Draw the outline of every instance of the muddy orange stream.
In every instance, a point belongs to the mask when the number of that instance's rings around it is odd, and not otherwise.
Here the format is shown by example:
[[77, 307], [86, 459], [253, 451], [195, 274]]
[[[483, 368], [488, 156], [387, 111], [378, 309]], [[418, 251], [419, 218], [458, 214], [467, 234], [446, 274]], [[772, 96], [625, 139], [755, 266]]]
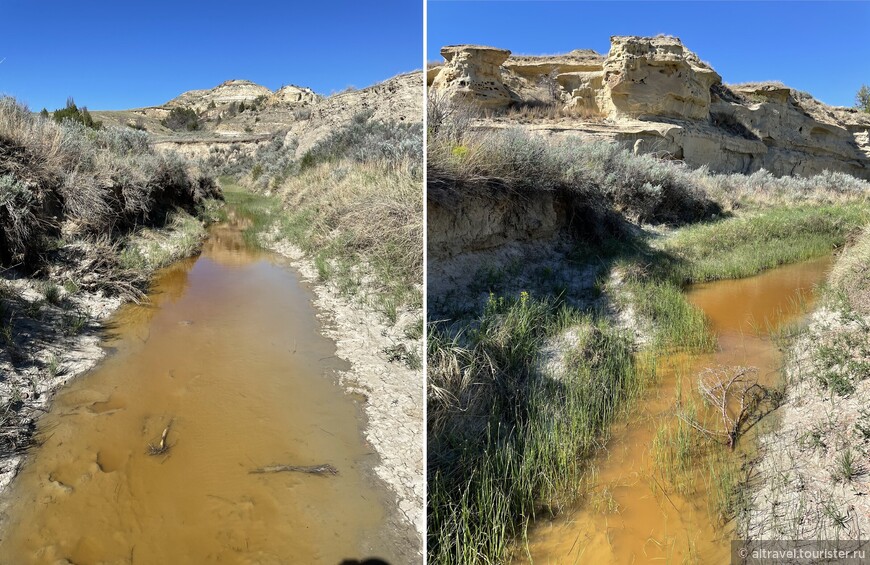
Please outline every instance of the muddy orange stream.
[[712, 354], [696, 355], [676, 354], [658, 362], [656, 383], [646, 391], [629, 418], [615, 427], [605, 449], [592, 463], [593, 472], [589, 493], [576, 508], [553, 521], [538, 521], [529, 532], [528, 552], [523, 549], [516, 562], [553, 563], [729, 563], [733, 526], [722, 525], [711, 508], [701, 472], [694, 475], [696, 483], [682, 495], [666, 484], [652, 452], [656, 435], [663, 423], [674, 422], [673, 409], [678, 395], [695, 394], [697, 373], [708, 367], [741, 365], [757, 367], [761, 381], [771, 383], [777, 379], [781, 356], [769, 337], [769, 331], [795, 319], [813, 296], [813, 287], [824, 279], [831, 259], [822, 259], [776, 269], [755, 277], [693, 286], [688, 292], [689, 301], [704, 310], [718, 336], [719, 350]]
[[[342, 559], [378, 556], [392, 563], [408, 562], [407, 553], [396, 546], [387, 526], [388, 498], [369, 472], [376, 456], [362, 438], [360, 407], [336, 384], [336, 371], [342, 368], [333, 343], [322, 336], [308, 290], [273, 256], [247, 250], [238, 230], [227, 225], [214, 228], [201, 257], [172, 266], [157, 279], [150, 306], [126, 306], [113, 318], [108, 345], [115, 351], [95, 370], [62, 389], [39, 424], [41, 444], [33, 452], [5, 500], [0, 564], [57, 563], [339, 563]], [[322, 475], [294, 472], [251, 474], [252, 469], [276, 465], [313, 466], [331, 464], [339, 473]], [[166, 452], [150, 454], [149, 445], [157, 447], [167, 426]]]

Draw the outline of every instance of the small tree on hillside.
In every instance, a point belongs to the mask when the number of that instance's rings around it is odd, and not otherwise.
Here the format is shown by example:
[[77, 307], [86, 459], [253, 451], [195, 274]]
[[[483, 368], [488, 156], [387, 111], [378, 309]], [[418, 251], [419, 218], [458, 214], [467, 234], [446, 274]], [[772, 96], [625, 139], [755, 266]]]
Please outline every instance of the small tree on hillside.
[[86, 107], [78, 108], [72, 97], [68, 97], [65, 109], [57, 110], [53, 113], [53, 119], [59, 123], [68, 120], [79, 122], [87, 127], [94, 129], [100, 129], [102, 126], [102, 122], [93, 119]]
[[161, 120], [161, 124], [175, 131], [192, 131], [200, 129], [201, 125], [198, 114], [193, 109], [177, 107], [171, 110], [169, 116]]
[[862, 85], [856, 95], [856, 107], [861, 110], [865, 112], [870, 113], [870, 88], [866, 85]]

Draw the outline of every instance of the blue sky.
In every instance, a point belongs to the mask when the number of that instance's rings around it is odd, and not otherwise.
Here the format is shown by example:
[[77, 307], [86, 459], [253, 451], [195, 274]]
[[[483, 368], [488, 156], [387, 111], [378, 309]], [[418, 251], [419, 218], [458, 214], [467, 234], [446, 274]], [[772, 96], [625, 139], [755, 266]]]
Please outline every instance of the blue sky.
[[442, 60], [438, 49], [446, 44], [473, 43], [502, 47], [521, 54], [548, 54], [565, 52], [578, 48], [591, 48], [603, 54], [608, 52], [610, 35], [655, 35], [660, 33], [679, 36], [687, 47], [713, 66], [726, 82], [735, 83], [765, 80], [780, 80], [791, 87], [809, 92], [827, 104], [852, 106], [859, 86], [870, 82], [870, 1], [838, 2], [659, 1], [637, 2], [521, 1], [470, 1], [428, 0], [427, 60]]
[[160, 104], [187, 90], [212, 87], [228, 79], [248, 79], [273, 89], [285, 84], [307, 85], [323, 95], [349, 87], [364, 87], [422, 66], [422, 1], [410, 0], [308, 0], [304, 1], [224, 0], [85, 0], [78, 2], [47, 0], [0, 0], [0, 93], [14, 95], [35, 110], [62, 108], [68, 96], [91, 109], [121, 109]]

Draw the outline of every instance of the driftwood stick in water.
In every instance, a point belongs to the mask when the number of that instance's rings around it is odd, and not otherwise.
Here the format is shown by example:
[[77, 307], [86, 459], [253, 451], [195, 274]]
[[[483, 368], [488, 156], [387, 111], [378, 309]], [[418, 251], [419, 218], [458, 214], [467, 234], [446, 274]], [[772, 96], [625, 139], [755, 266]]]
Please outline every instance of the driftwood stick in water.
[[320, 464], [322, 465], [306, 466], [282, 465], [277, 465], [262, 467], [252, 470], [248, 473], [254, 474], [258, 474], [284, 472], [297, 472], [320, 475], [336, 475], [339, 471], [330, 464]]
[[153, 444], [149, 444], [148, 449], [150, 455], [157, 455], [161, 454], [165, 452], [169, 449], [167, 442], [168, 434], [172, 424], [171, 419], [162, 433], [160, 441], [157, 445]]

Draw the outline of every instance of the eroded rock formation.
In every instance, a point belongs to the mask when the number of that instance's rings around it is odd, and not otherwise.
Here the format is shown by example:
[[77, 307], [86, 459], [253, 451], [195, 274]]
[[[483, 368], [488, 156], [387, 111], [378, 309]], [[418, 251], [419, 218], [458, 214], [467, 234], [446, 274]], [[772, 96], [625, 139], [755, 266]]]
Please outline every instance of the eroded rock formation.
[[[274, 92], [267, 88], [245, 80], [230, 80], [210, 90], [194, 90], [186, 92], [163, 105], [122, 111], [94, 111], [94, 116], [108, 124], [132, 127], [154, 134], [153, 140], [156, 148], [176, 151], [190, 158], [205, 158], [213, 150], [222, 150], [233, 147], [244, 153], [249, 153], [279, 137], [289, 146], [295, 144], [298, 157], [331, 133], [349, 124], [356, 115], [364, 113], [374, 120], [422, 123], [424, 75], [418, 71], [399, 75], [366, 88], [348, 90], [325, 97], [317, 94], [309, 88], [292, 85], [285, 86]], [[161, 123], [173, 107], [192, 108], [201, 119], [201, 128], [194, 132], [173, 132]], [[233, 103], [248, 105], [244, 111], [231, 111]]]
[[693, 53], [684, 48], [679, 39], [668, 37], [643, 38], [639, 37], [612, 37], [610, 51], [603, 65], [602, 109], [610, 116], [635, 118], [651, 116], [660, 116], [693, 119], [705, 119], [709, 114], [711, 97], [710, 90], [713, 85], [721, 83], [721, 77]]
[[500, 67], [510, 55], [510, 51], [489, 47], [470, 45], [443, 46], [441, 53], [447, 62], [434, 78], [433, 87], [444, 92], [451, 98], [463, 98], [470, 102], [486, 108], [500, 108], [508, 106], [511, 101], [511, 94], [502, 81]]
[[[477, 121], [476, 128], [521, 127], [545, 136], [575, 135], [594, 140], [616, 141], [638, 153], [650, 153], [681, 160], [694, 167], [706, 165], [711, 171], [750, 173], [763, 168], [775, 175], [812, 175], [827, 170], [843, 172], [870, 180], [870, 115], [848, 108], [829, 107], [801, 92], [773, 82], [727, 86], [713, 68], [685, 47], [678, 38], [613, 36], [607, 57], [585, 49], [558, 56], [515, 56], [502, 49], [464, 45], [444, 47], [445, 65], [431, 68], [427, 78], [433, 92], [442, 92], [459, 103], [472, 103], [489, 109], [490, 117]], [[557, 119], [518, 123], [509, 109], [542, 105], [582, 110]]]
[[273, 94], [271, 90], [265, 87], [246, 80], [229, 80], [210, 90], [197, 90], [187, 91], [164, 105], [169, 108], [176, 107], [189, 107], [199, 112], [205, 110], [212, 102], [216, 105], [227, 105], [233, 102], [248, 102], [253, 101], [260, 97], [268, 97]]

